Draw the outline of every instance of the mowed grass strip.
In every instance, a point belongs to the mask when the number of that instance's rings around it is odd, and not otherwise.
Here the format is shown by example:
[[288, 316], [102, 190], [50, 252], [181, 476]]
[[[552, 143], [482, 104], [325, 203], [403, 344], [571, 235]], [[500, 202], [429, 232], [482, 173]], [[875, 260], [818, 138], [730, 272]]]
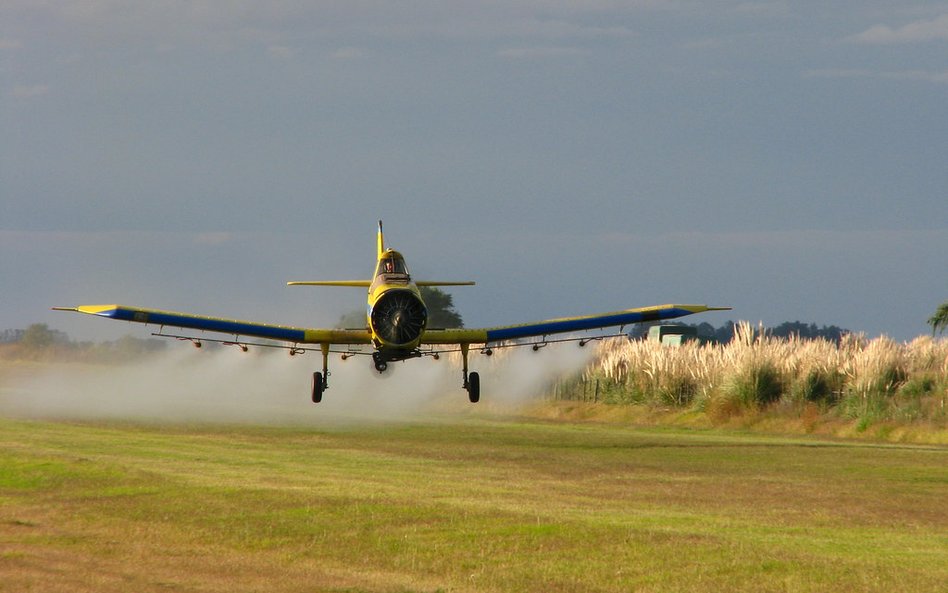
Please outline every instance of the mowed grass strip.
[[0, 591], [545, 591], [938, 591], [948, 580], [948, 452], [945, 448], [871, 445], [706, 432], [469, 419], [461, 421], [328, 429], [67, 424], [0, 420]]

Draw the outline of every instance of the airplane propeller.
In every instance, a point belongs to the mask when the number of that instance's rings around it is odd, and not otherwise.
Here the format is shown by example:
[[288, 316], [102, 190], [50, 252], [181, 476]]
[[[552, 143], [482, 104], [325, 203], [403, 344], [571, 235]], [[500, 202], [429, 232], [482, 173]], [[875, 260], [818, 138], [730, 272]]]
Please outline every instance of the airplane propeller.
[[427, 319], [427, 311], [422, 302], [411, 292], [398, 290], [390, 292], [382, 296], [375, 305], [372, 312], [372, 324], [377, 334], [385, 341], [392, 344], [405, 344], [410, 343], [420, 337], [426, 325]]

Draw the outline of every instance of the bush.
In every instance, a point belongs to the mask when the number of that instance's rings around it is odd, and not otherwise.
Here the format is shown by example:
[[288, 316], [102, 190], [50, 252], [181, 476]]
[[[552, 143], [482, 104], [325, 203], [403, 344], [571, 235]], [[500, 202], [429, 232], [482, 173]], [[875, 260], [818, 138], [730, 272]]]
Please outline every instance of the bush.
[[743, 372], [735, 376], [726, 389], [732, 397], [746, 406], [764, 406], [778, 401], [783, 393], [783, 383], [777, 369], [771, 364], [766, 362], [751, 365]]
[[935, 378], [931, 374], [926, 374], [909, 379], [904, 382], [899, 389], [898, 394], [903, 397], [911, 399], [919, 399], [934, 393], [937, 385]]
[[794, 399], [817, 403], [832, 403], [838, 401], [842, 391], [843, 377], [838, 371], [829, 371], [824, 369], [814, 368], [809, 371], [803, 379], [795, 383], [792, 390]]

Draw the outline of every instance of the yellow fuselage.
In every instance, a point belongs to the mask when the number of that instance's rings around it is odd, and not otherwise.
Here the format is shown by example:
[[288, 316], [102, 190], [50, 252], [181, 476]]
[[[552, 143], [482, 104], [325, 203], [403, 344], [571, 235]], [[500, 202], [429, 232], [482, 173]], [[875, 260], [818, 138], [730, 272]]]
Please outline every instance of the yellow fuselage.
[[427, 326], [427, 311], [418, 288], [412, 280], [402, 255], [390, 249], [380, 252], [374, 278], [369, 287], [367, 298], [367, 322], [373, 344], [380, 350], [385, 350], [392, 354], [400, 351], [406, 354], [417, 349]]

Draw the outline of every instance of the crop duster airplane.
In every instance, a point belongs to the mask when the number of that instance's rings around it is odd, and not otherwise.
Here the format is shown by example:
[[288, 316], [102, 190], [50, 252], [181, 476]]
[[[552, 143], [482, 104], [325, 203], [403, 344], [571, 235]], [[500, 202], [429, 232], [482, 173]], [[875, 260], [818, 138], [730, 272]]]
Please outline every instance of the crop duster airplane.
[[[492, 347], [533, 345], [534, 351], [545, 345], [549, 335], [584, 331], [680, 317], [696, 313], [731, 308], [696, 305], [668, 304], [592, 315], [555, 319], [523, 324], [474, 329], [464, 328], [428, 328], [428, 312], [418, 287], [471, 285], [475, 282], [429, 281], [413, 280], [401, 253], [385, 248], [382, 225], [379, 220], [377, 245], [378, 257], [373, 279], [340, 281], [294, 281], [287, 285], [362, 287], [368, 290], [366, 327], [357, 329], [315, 329], [274, 325], [118, 305], [83, 305], [76, 307], [54, 307], [53, 310], [72, 311], [114, 319], [161, 326], [160, 331], [152, 335], [192, 341], [197, 348], [205, 341], [237, 346], [246, 351], [249, 345], [286, 348], [293, 355], [317, 349], [306, 345], [317, 345], [322, 355], [322, 371], [313, 372], [312, 401], [318, 404], [328, 386], [328, 357], [331, 352], [340, 353], [343, 359], [358, 354], [369, 354], [358, 349], [363, 346], [371, 346], [375, 369], [380, 373], [385, 372], [390, 362], [460, 351], [463, 363], [463, 386], [473, 404], [480, 398], [480, 378], [478, 372], [468, 372], [468, 356], [471, 345], [480, 345], [484, 354], [491, 355]], [[213, 339], [164, 333], [164, 327], [186, 328], [234, 335], [233, 340]], [[247, 336], [279, 341], [287, 344], [250, 344], [240, 339]], [[532, 343], [507, 343], [522, 338], [543, 338]], [[569, 338], [560, 341], [577, 340], [581, 346], [592, 338]]]

